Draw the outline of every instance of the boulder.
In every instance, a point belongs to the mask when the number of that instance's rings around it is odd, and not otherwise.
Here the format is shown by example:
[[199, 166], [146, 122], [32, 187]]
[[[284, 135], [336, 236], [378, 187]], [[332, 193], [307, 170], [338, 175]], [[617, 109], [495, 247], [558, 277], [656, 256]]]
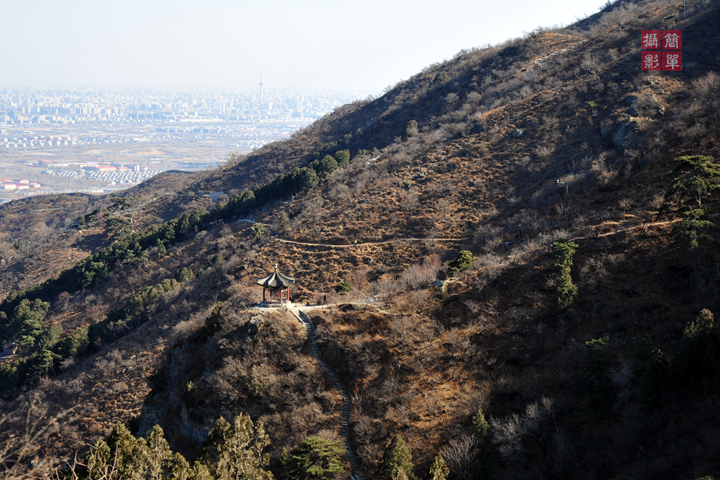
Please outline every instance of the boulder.
[[622, 149], [626, 148], [629, 139], [639, 131], [640, 127], [638, 122], [630, 116], [627, 116], [619, 125], [612, 135], [612, 139], [613, 143], [617, 148]]
[[264, 322], [263, 318], [260, 316], [254, 316], [249, 320], [247, 327], [247, 334], [249, 338], [254, 338], [259, 332], [262, 329]]
[[615, 129], [617, 127], [617, 123], [611, 120], [612, 119], [608, 119], [602, 122], [601, 123], [600, 128], [600, 132], [603, 138], [607, 138]]

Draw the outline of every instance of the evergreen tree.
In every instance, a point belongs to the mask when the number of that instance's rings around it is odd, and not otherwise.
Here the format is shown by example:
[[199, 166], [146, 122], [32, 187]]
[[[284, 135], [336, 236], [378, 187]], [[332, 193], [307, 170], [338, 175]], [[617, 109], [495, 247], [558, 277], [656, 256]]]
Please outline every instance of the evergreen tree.
[[89, 345], [89, 327], [84, 327], [77, 330], [70, 335], [60, 340], [53, 350], [64, 358], [73, 357], [82, 353]]
[[146, 469], [141, 478], [159, 480], [169, 477], [173, 469], [173, 454], [166, 439], [164, 437], [164, 433], [161, 427], [155, 425], [147, 439], [144, 451]]
[[165, 247], [163, 242], [159, 239], [158, 238], [156, 242], [157, 250], [157, 256], [161, 258], [162, 257], [164, 257], [167, 253], [167, 251]]
[[27, 299], [23, 299], [15, 308], [9, 321], [9, 336], [18, 338], [18, 343], [25, 345], [33, 345], [37, 336], [42, 335], [44, 318], [51, 304], [38, 299], [31, 301]]
[[[428, 474], [425, 478], [425, 480], [446, 480], [450, 473], [449, 467], [447, 465], [441, 453], [438, 453], [435, 457], [434, 461], [430, 469]], [[482, 412], [481, 410], [477, 411], [481, 414]]]
[[710, 241], [715, 240], [704, 231], [715, 224], [707, 218], [711, 209], [704, 203], [708, 196], [720, 188], [720, 165], [716, 164], [711, 156], [683, 156], [675, 158], [677, 164], [675, 171], [677, 175], [674, 179], [670, 188], [665, 194], [665, 202], [660, 210], [661, 214], [675, 210], [683, 216], [683, 220], [674, 227], [673, 243], [685, 243], [689, 252], [693, 255], [696, 302], [699, 306], [699, 283], [698, 252], [702, 241]]
[[481, 446], [488, 439], [490, 432], [490, 426], [485, 417], [481, 405], [473, 417], [473, 424], [475, 428], [476, 434], [475, 432], [478, 442]]
[[386, 449], [379, 463], [376, 476], [380, 480], [392, 480], [396, 479], [400, 471], [407, 476], [408, 480], [417, 480], [413, 472], [412, 456], [403, 438], [398, 433]]
[[221, 312], [222, 306], [222, 302], [218, 302], [215, 306], [211, 314], [205, 321], [205, 326], [209, 332], [214, 332], [222, 325], [223, 319]]
[[270, 444], [270, 440], [265, 431], [262, 422], [254, 424], [248, 414], [241, 414], [235, 418], [232, 424], [220, 417], [211, 431], [206, 441], [200, 457], [200, 462], [205, 465], [212, 476], [216, 480], [242, 479], [247, 480], [271, 480], [275, 477], [263, 468], [269, 461], [269, 454], [263, 454], [263, 450]]
[[714, 316], [710, 310], [703, 309], [695, 320], [689, 323], [684, 330], [682, 340], [670, 366], [670, 384], [676, 387], [682, 386], [692, 382], [705, 381], [705, 387], [710, 391], [716, 391], [720, 388], [716, 380], [720, 366], [720, 331], [715, 325]]
[[558, 306], [561, 312], [566, 312], [571, 309], [578, 292], [577, 286], [572, 283], [571, 270], [573, 263], [573, 258], [578, 245], [566, 239], [559, 239], [552, 245], [555, 253], [555, 261], [554, 266], [560, 269], [560, 276], [557, 287], [558, 297]]
[[28, 374], [30, 380], [36, 380], [48, 374], [53, 368], [55, 360], [61, 359], [61, 356], [47, 349], [43, 349], [31, 358], [32, 364], [30, 367]]
[[330, 155], [325, 155], [321, 160], [317, 160], [311, 163], [310, 166], [316, 173], [319, 179], [324, 179], [336, 170], [339, 166], [337, 161]]
[[418, 133], [418, 124], [416, 120], [410, 120], [406, 125], [403, 132], [403, 138], [406, 139], [410, 137], [416, 136]]
[[61, 325], [52, 325], [44, 330], [36, 341], [36, 345], [41, 349], [49, 349], [58, 343], [59, 339], [63, 332]]
[[449, 264], [449, 269], [451, 273], [455, 274], [455, 273], [467, 270], [471, 267], [474, 260], [470, 251], [466, 250], [461, 250], [458, 254]]
[[335, 153], [334, 156], [339, 168], [343, 168], [347, 166], [349, 164], [350, 158], [350, 151], [346, 149], [347, 150], [342, 150]]
[[299, 170], [299, 171], [294, 183], [295, 187], [296, 187], [294, 193], [298, 193], [302, 191], [306, 191], [311, 190], [319, 184], [319, 178], [316, 172], [311, 168], [303, 168]]
[[592, 405], [601, 411], [607, 411], [613, 406], [616, 396], [615, 389], [611, 378], [612, 358], [609, 349], [608, 336], [603, 338], [590, 340], [585, 343], [588, 355], [588, 360], [586, 365], [585, 388]]
[[284, 451], [281, 460], [281, 477], [290, 480], [320, 480], [330, 478], [336, 473], [344, 471], [340, 456], [345, 452], [341, 442], [328, 440], [317, 437], [309, 437], [298, 446], [289, 451]]

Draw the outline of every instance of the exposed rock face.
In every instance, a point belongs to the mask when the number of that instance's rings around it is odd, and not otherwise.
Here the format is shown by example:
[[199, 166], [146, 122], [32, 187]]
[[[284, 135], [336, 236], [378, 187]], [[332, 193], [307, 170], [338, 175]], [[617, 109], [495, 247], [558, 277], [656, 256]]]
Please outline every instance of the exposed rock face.
[[247, 327], [246, 340], [255, 338], [262, 328], [264, 324], [264, 319], [260, 316], [254, 316], [248, 321]]
[[639, 131], [640, 127], [637, 121], [628, 115], [619, 125], [612, 135], [612, 139], [613, 143], [617, 148], [622, 149], [626, 148], [629, 139]]

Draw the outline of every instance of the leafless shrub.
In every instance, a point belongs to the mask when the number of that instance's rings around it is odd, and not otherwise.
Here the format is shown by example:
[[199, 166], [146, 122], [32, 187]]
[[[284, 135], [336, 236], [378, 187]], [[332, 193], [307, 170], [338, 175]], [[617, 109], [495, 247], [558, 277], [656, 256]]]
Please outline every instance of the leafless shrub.
[[128, 386], [125, 382], [121, 381], [116, 383], [112, 386], [112, 390], [115, 392], [122, 392], [127, 390]]
[[559, 124], [559, 120], [557, 117], [553, 116], [544, 116], [542, 120], [543, 126], [546, 129], [551, 129], [558, 125]]
[[620, 208], [623, 210], [623, 219], [625, 218], [626, 212], [632, 208], [632, 200], [628, 198], [622, 198], [619, 203]]
[[651, 117], [656, 115], [661, 105], [657, 98], [654, 95], [650, 94], [648, 95], [643, 95], [638, 98], [633, 105], [640, 114], [642, 116]]
[[586, 53], [583, 58], [580, 64], [582, 68], [588, 71], [592, 71], [597, 69], [601, 65], [600, 59], [596, 56], [590, 53]]
[[540, 403], [537, 402], [527, 405], [525, 412], [521, 415], [514, 413], [501, 420], [495, 419], [491, 419], [491, 424], [493, 428], [493, 435], [492, 442], [497, 445], [500, 452], [506, 459], [516, 459], [522, 450], [522, 439], [528, 434], [534, 432], [539, 429], [541, 423], [550, 417], [553, 402], [551, 398], [544, 397]]
[[373, 292], [378, 295], [388, 295], [393, 294], [397, 291], [398, 287], [397, 282], [383, 278], [379, 278], [375, 283], [373, 287]]
[[518, 93], [520, 98], [523, 99], [527, 98], [533, 95], [533, 91], [531, 87], [527, 85], [525, 85], [520, 89]]
[[477, 302], [473, 300], [467, 300], [462, 303], [474, 314], [478, 314], [479, 313], [481, 309], [481, 305]]
[[698, 97], [708, 101], [712, 101], [720, 96], [720, 75], [712, 71], [704, 76], [694, 80], [693, 79], [692, 86], [695, 92]]
[[[233, 304], [236, 308], [246, 308], [259, 303], [261, 299], [260, 293], [257, 288], [249, 286], [241, 281], [235, 281], [227, 290], [227, 292], [231, 297]], [[193, 318], [193, 326], [197, 321]]]
[[664, 202], [664, 196], [656, 193], [653, 197], [650, 202], [650, 205], [653, 209], [658, 210], [661, 208]]
[[274, 372], [274, 367], [267, 364], [261, 364], [253, 367], [250, 372], [250, 378], [246, 386], [252, 394], [256, 396], [275, 395], [275, 390], [278, 383], [278, 379]]
[[0, 405], [5, 413], [0, 418], [0, 426], [13, 428], [19, 434], [5, 437], [0, 443], [0, 468], [3, 474], [3, 478], [16, 479], [46, 478], [50, 476], [54, 466], [52, 458], [46, 458], [28, 468], [28, 459], [37, 453], [38, 449], [42, 447], [50, 436], [59, 430], [62, 424], [69, 423], [76, 419], [73, 415], [73, 409], [58, 410], [43, 401], [36, 395], [32, 394], [22, 399], [14, 406], [2, 403]]
[[96, 360], [94, 366], [94, 370], [96, 370], [100, 372], [101, 373], [105, 373], [108, 369], [109, 363], [106, 359], [102, 358]]
[[551, 157], [554, 152], [553, 148], [547, 145], [542, 145], [537, 148], [536, 148], [535, 152], [536, 156], [540, 158], [545, 160]]
[[605, 265], [608, 255], [602, 254], [600, 255], [588, 257], [580, 269], [580, 279], [590, 288], [595, 288], [598, 284], [606, 279], [610, 275]]
[[342, 200], [348, 197], [350, 193], [350, 190], [346, 184], [342, 183], [333, 186], [329, 193], [330, 196], [333, 200], [338, 201]]
[[478, 451], [477, 444], [474, 438], [465, 434], [460, 438], [451, 440], [446, 446], [441, 449], [441, 452], [451, 473], [451, 477], [460, 480], [469, 480], [475, 478], [474, 469]]
[[63, 371], [68, 369], [72, 367], [76, 363], [76, 359], [73, 357], [69, 357], [64, 359], [60, 361], [60, 366]]
[[422, 264], [416, 264], [411, 266], [404, 272], [400, 275], [400, 282], [405, 285], [410, 289], [415, 290], [427, 287], [433, 284], [441, 267], [441, 262], [438, 256], [432, 255], [424, 260]]
[[440, 215], [444, 215], [450, 210], [451, 202], [446, 198], [442, 198], [436, 202], [435, 205], [435, 211]]
[[496, 125], [491, 128], [489, 132], [488, 132], [490, 139], [491, 142], [497, 142], [501, 140], [502, 139], [503, 127], [500, 125]]
[[415, 190], [410, 190], [402, 195], [401, 200], [401, 207], [405, 210], [413, 214], [420, 205], [420, 198]]
[[499, 238], [502, 228], [488, 224], [483, 224], [477, 228], [474, 234], [474, 240], [486, 250], [488, 251], [493, 250], [499, 246], [500, 241], [495, 240]]
[[469, 93], [468, 94], [466, 98], [467, 102], [472, 103], [470, 104], [475, 104], [479, 103], [482, 99], [482, 95], [477, 92], [473, 91]]

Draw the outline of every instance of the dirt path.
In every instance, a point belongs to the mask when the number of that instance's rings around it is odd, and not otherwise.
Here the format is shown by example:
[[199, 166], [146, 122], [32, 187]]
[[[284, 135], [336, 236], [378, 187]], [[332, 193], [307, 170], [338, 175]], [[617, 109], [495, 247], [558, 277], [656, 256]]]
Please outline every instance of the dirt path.
[[[354, 244], [334, 244], [303, 242], [275, 237], [275, 241], [294, 245], [324, 247], [345, 249], [364, 246], [386, 245], [398, 242], [460, 242], [473, 240], [469, 237], [449, 238], [404, 238], [375, 242], [365, 242]], [[675, 220], [651, 223], [646, 223], [610, 232], [594, 235], [570, 238], [571, 241], [600, 238], [627, 232], [633, 230], [655, 226], [670, 225], [681, 221], [683, 219], [675, 219]], [[237, 220], [238, 223], [243, 222], [267, 226], [272, 225], [257, 222], [247, 219]], [[590, 226], [590, 228], [594, 230], [602, 225]]]
[[342, 396], [343, 400], [341, 435], [344, 440], [345, 449], [352, 468], [351, 480], [364, 480], [364, 476], [361, 472], [360, 466], [350, 440], [350, 424], [351, 399], [338, 377], [330, 367], [324, 360], [315, 338], [315, 328], [310, 317], [305, 310], [318, 307], [310, 307], [290, 306], [288, 309], [298, 320], [303, 325], [306, 330], [310, 344], [313, 357], [317, 360], [319, 364], [327, 373]]
[[[682, 221], [682, 219], [676, 219], [674, 220], [661, 222], [649, 223], [645, 223], [631, 227], [620, 229], [613, 232], [602, 233], [602, 234], [571, 238], [570, 241], [582, 240], [600, 238], [610, 236], [627, 232], [633, 230], [655, 226], [671, 225]], [[590, 228], [597, 228], [597, 226]]]
[[354, 244], [345, 244], [343, 245], [333, 244], [315, 243], [301, 242], [278, 238], [275, 239], [279, 242], [307, 246], [318, 246], [336, 248], [349, 248], [366, 246], [391, 244], [397, 242], [423, 242], [427, 241], [446, 242], [458, 242], [471, 240], [471, 238], [406, 238], [375, 242], [366, 242]]

